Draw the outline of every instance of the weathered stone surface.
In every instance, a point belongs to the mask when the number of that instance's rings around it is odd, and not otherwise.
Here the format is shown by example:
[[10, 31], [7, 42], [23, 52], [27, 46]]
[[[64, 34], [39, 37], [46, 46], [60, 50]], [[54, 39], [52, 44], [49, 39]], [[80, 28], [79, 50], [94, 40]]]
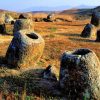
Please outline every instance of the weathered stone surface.
[[0, 14], [0, 24], [4, 24], [5, 22], [5, 13], [1, 13], [3, 14]]
[[15, 22], [14, 18], [11, 18], [13, 17], [8, 14], [3, 13], [3, 14], [0, 15], [0, 24], [10, 23], [11, 25], [11, 21], [14, 21]]
[[27, 19], [20, 19], [16, 20], [16, 21], [14, 25], [14, 29], [13, 32], [16, 32], [23, 29], [30, 29], [28, 30], [32, 29], [33, 30], [34, 29], [34, 25], [32, 21], [33, 20]]
[[93, 12], [91, 20], [91, 24], [96, 25], [94, 26], [99, 27], [100, 25], [100, 14], [97, 12]]
[[41, 56], [43, 52], [44, 47], [44, 43], [45, 45], [43, 38], [38, 34], [33, 32], [35, 31], [32, 30], [19, 30], [21, 31], [16, 31], [18, 32], [14, 33], [14, 37], [11, 42], [6, 54], [6, 59], [8, 64], [12, 65], [12, 68], [17, 68], [19, 67], [21, 69], [34, 68], [34, 66]]
[[87, 38], [92, 37], [96, 35], [97, 30], [95, 26], [91, 24], [87, 24], [84, 28], [84, 29], [81, 34], [81, 37]]
[[62, 56], [61, 62], [60, 75], [60, 86], [63, 92], [67, 95], [69, 96], [67, 97], [72, 99], [70, 100], [75, 100], [79, 98], [79, 99], [83, 100], [81, 99], [85, 98], [89, 100], [92, 99], [99, 100], [100, 98], [100, 60], [99, 62], [98, 58], [94, 52], [88, 49], [79, 49], [75, 51], [65, 52]]
[[97, 34], [96, 42], [100, 42], [100, 29], [99, 31], [98, 29]]
[[7, 14], [5, 16], [5, 23], [12, 23], [10, 22], [15, 21], [12, 17], [13, 16], [11, 16]]

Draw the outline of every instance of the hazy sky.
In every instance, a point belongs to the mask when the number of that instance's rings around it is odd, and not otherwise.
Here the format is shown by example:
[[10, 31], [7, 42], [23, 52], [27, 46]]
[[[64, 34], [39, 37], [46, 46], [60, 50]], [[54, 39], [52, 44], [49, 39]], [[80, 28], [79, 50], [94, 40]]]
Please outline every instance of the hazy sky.
[[74, 7], [80, 5], [84, 5], [95, 6], [99, 6], [100, 4], [100, 0], [0, 0], [0, 9], [5, 9], [15, 11], [22, 10], [30, 7], [34, 7], [35, 5], [35, 7], [40, 6], [50, 6], [48, 7], [55, 6], [53, 7], [60, 6], [64, 6], [62, 5], [66, 6], [69, 5], [67, 6], [71, 5], [69, 6]]

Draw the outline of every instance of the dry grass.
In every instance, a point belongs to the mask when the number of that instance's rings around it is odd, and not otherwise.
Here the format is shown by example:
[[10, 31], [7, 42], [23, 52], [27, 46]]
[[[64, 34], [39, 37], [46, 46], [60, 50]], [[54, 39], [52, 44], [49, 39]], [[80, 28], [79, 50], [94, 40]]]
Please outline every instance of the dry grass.
[[[85, 21], [81, 21], [65, 22], [52, 22], [54, 23], [48, 22], [50, 23], [44, 22], [35, 22], [35, 31], [43, 36], [44, 39], [46, 44], [45, 47], [43, 55], [41, 58], [42, 59], [38, 62], [37, 66], [45, 68], [46, 67], [50, 64], [54, 66], [57, 73], [59, 73], [60, 59], [63, 52], [67, 50], [67, 51], [79, 48], [87, 48], [92, 49], [96, 53], [100, 60], [100, 43], [95, 42], [93, 41], [97, 38], [95, 37], [91, 39], [85, 39], [80, 37], [80, 35], [84, 27], [87, 23], [89, 23], [90, 20], [83, 20]], [[8, 46], [10, 42], [10, 40], [13, 38], [10, 36], [0, 36], [0, 56], [4, 56], [6, 52]]]
[[[40, 60], [37, 64], [36, 68], [46, 68], [49, 64], [53, 65], [54, 72], [55, 72], [58, 77], [59, 75], [60, 59], [63, 52], [79, 48], [87, 48], [92, 49], [96, 53], [100, 60], [100, 43], [94, 42], [94, 40], [96, 39], [95, 35], [92, 39], [87, 38], [87, 39], [79, 37], [84, 27], [90, 20], [83, 20], [85, 21], [81, 21], [65, 22], [47, 22], [35, 22], [35, 31], [43, 36], [43, 37], [45, 41], [45, 48], [42, 56]], [[0, 60], [5, 56], [6, 52], [10, 42], [11, 42], [12, 36], [2, 36], [1, 34], [0, 39]], [[33, 77], [34, 75], [33, 76], [28, 73], [28, 75]], [[35, 99], [38, 100], [42, 100], [42, 99], [38, 98], [40, 99]], [[14, 71], [11, 73], [15, 73]], [[27, 75], [26, 72], [25, 75]], [[43, 100], [46, 100], [44, 98]], [[9, 74], [9, 71], [8, 72]]]
[[[53, 15], [54, 19], [59, 19], [67, 21], [72, 21], [76, 19], [75, 15], [71, 15], [65, 14], [67, 15], [63, 14], [56, 13], [55, 15], [54, 13], [54, 17]], [[32, 18], [34, 19], [37, 18], [35, 19], [39, 18], [37, 19], [41, 18], [39, 19], [47, 18], [48, 14], [44, 13], [34, 13], [33, 15], [32, 13]]]
[[[36, 31], [42, 35], [43, 35], [44, 38], [46, 43], [45, 49], [42, 57], [40, 61], [42, 62], [42, 66], [44, 66], [44, 67], [48, 65], [49, 64], [50, 64], [54, 65], [57, 69], [59, 69], [61, 55], [66, 49], [67, 51], [79, 48], [87, 48], [92, 49], [96, 53], [100, 60], [100, 43], [97, 43], [93, 41], [97, 38], [95, 37], [91, 39], [85, 39], [80, 37], [80, 35], [84, 27], [88, 22], [89, 24], [89, 20], [85, 20], [83, 21], [71, 22], [61, 23], [63, 22], [55, 23], [36, 23], [35, 28]], [[54, 31], [50, 30], [50, 29], [51, 28], [49, 27], [57, 29]], [[59, 70], [58, 71], [59, 74]]]
[[37, 14], [33, 14], [32, 18], [46, 18], [47, 16], [47, 14], [43, 13], [35, 13]]

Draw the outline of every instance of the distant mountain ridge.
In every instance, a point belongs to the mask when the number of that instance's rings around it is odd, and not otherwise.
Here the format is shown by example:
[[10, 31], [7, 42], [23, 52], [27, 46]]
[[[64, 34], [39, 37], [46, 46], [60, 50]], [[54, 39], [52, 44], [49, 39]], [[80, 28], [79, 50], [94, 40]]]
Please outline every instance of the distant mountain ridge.
[[[34, 11], [27, 11], [25, 12], [39, 13], [55, 13], [68, 14], [90, 14], [94, 11], [100, 12], [100, 6], [98, 6], [94, 8], [91, 6], [93, 8], [89, 8], [91, 7], [89, 6], [82, 5], [74, 8], [68, 9], [66, 11], [66, 9], [58, 11], [56, 7], [55, 6], [56, 11], [46, 11], [44, 10], [43, 12], [41, 8], [39, 11], [36, 11], [34, 8]], [[16, 13], [17, 12], [11, 11], [0, 9], [0, 12], [9, 12], [14, 13], [12, 12]], [[18, 11], [17, 13], [19, 13]], [[65, 8], [65, 7], [64, 6], [64, 8]], [[85, 8], [84, 9], [84, 7], [85, 7]], [[87, 9], [87, 7], [88, 7], [88, 8]], [[79, 9], [78, 10], [78, 8], [79, 8]], [[21, 11], [21, 13], [22, 13], [22, 12]]]
[[63, 11], [59, 13], [63, 14], [82, 14], [80, 15], [84, 14], [88, 14], [88, 15], [92, 13], [94, 11], [100, 12], [100, 6], [98, 6], [94, 8], [89, 9], [91, 8], [76, 9], [77, 8], [75, 8], [67, 10], [63, 10]]
[[73, 8], [77, 9], [90, 8], [94, 8], [94, 6], [80, 5], [76, 7], [73, 7], [69, 5], [65, 5], [67, 6], [63, 6], [51, 7], [45, 7], [47, 6], [43, 7], [42, 6], [36, 7], [31, 7], [20, 11], [25, 12], [33, 12], [38, 11], [36, 12], [42, 11], [46, 11], [44, 12], [51, 11], [60, 11], [68, 9], [72, 9]]
[[32, 7], [22, 10], [24, 12], [30, 12], [28, 11], [32, 12], [37, 11], [37, 12], [42, 11], [46, 11], [44, 12], [51, 11], [61, 11], [65, 9], [72, 8], [69, 6], [65, 6], [53, 7], [44, 7], [38, 6], [40, 7]]
[[95, 8], [97, 6], [92, 6], [84, 5], [80, 5], [76, 7], [73, 8], [80, 9], [84, 9]]

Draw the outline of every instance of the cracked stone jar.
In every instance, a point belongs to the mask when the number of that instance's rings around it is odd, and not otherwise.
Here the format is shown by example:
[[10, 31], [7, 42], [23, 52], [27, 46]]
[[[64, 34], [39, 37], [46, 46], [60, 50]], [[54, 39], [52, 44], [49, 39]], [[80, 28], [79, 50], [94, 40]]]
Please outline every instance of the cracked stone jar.
[[44, 48], [45, 44], [44, 40], [40, 35], [36, 33], [32, 30], [19, 30], [21, 31], [17, 31], [15, 34], [14, 32], [14, 37], [11, 42], [8, 48], [6, 55], [6, 60], [9, 65], [12, 65], [12, 68], [18, 68], [23, 69], [30, 68], [34, 68], [35, 65], [42, 55]]
[[60, 85], [62, 92], [64, 92], [68, 97], [69, 98], [72, 100], [80, 99], [82, 100], [83, 98], [87, 98], [88, 100], [92, 99], [99, 100], [100, 98], [100, 62], [98, 58], [95, 53], [91, 50], [87, 49], [78, 49], [78, 50], [66, 52], [62, 55], [60, 71], [60, 77], [59, 79]]

